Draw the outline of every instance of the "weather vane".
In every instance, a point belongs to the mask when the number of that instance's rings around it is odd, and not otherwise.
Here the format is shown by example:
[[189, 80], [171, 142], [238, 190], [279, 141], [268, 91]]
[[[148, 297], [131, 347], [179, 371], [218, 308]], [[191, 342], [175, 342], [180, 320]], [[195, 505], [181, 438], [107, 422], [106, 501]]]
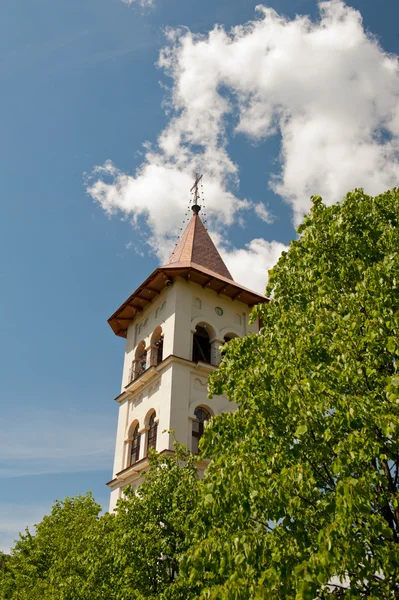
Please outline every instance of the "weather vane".
[[198, 189], [198, 185], [199, 183], [202, 179], [203, 175], [196, 172], [195, 177], [195, 181], [190, 191], [194, 193], [193, 201], [192, 210], [195, 214], [198, 214], [200, 210], [201, 206], [197, 203], [200, 198], [200, 194]]

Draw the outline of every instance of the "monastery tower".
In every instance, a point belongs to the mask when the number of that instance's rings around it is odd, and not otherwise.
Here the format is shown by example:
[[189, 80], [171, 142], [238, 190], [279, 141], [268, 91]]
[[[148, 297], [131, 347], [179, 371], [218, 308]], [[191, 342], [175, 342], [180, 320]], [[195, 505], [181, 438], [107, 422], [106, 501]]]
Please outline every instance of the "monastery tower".
[[[207, 378], [220, 362], [220, 347], [233, 337], [245, 335], [249, 331], [258, 332], [257, 324], [248, 325], [249, 313], [255, 304], [265, 301], [265, 297], [247, 289], [235, 282], [212, 241], [199, 215], [197, 176], [192, 217], [167, 264], [157, 268], [118, 309], [108, 321], [115, 334], [126, 339], [125, 353], [121, 393], [116, 398], [119, 408], [113, 475], [113, 479], [107, 484], [111, 491], [110, 511], [114, 508], [126, 485], [137, 487], [148, 464], [148, 451], [152, 446], [159, 452], [172, 452], [174, 437], [194, 452], [198, 452], [198, 443], [204, 429], [204, 423], [214, 414], [235, 409], [224, 396], [207, 399]], [[164, 431], [174, 430], [174, 435]]]

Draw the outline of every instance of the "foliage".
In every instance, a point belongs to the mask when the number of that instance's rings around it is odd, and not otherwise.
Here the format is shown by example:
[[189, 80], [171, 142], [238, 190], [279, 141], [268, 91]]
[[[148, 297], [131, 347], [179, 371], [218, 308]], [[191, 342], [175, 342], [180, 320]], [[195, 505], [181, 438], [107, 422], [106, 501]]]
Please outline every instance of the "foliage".
[[100, 508], [89, 495], [55, 503], [52, 513], [37, 526], [35, 535], [27, 530], [10, 554], [0, 558], [0, 598], [4, 600], [206, 600], [254, 600], [258, 599], [311, 600], [336, 597], [384, 599], [399, 598], [399, 290], [399, 188], [373, 198], [356, 189], [337, 205], [327, 208], [317, 196], [295, 240], [270, 274], [267, 292], [274, 300], [257, 308], [252, 315], [262, 323], [260, 334], [232, 340], [225, 346], [223, 362], [211, 379], [210, 394], [225, 394], [238, 405], [237, 411], [214, 416], [200, 444], [204, 455], [212, 459], [202, 481], [198, 481], [194, 457], [177, 444], [175, 456], [151, 454], [150, 467], [137, 493], [129, 493], [119, 502], [116, 513], [99, 516]]
[[399, 188], [373, 198], [356, 189], [339, 204], [327, 208], [319, 197], [313, 198], [313, 208], [298, 231], [300, 235], [271, 272], [267, 292], [274, 300], [258, 307], [253, 316], [262, 320], [261, 333], [228, 343], [220, 369], [212, 375], [211, 394], [225, 394], [239, 406], [236, 412], [214, 417], [203, 438], [203, 451], [213, 458], [204, 478], [205, 493], [198, 511], [195, 541], [183, 564], [183, 574], [192, 584], [204, 587], [200, 598], [247, 599], [261, 598], [308, 599], [336, 597], [399, 598], [399, 511], [398, 498], [399, 440], [399, 374], [397, 366], [399, 351]]
[[[162, 597], [162, 593], [168, 588], [172, 599], [175, 579], [179, 569], [179, 557], [187, 549], [186, 536], [189, 514], [194, 510], [198, 497], [195, 458], [177, 444], [174, 456], [151, 454], [149, 471], [137, 493], [129, 492], [119, 501], [116, 513], [98, 516], [101, 509], [93, 500], [89, 492], [85, 497], [67, 498], [62, 502], [56, 502], [50, 515], [45, 517], [36, 527], [36, 534], [26, 532], [16, 544], [10, 556], [0, 562], [0, 598], [6, 600], [136, 600]], [[179, 589], [184, 591], [184, 583], [179, 581]]]
[[50, 515], [46, 516], [36, 527], [36, 533], [32, 534], [27, 529], [16, 544], [6, 562], [4, 571], [0, 579], [0, 598], [17, 600], [53, 600], [55, 592], [58, 600], [77, 600], [88, 598], [86, 591], [86, 568], [82, 558], [91, 548], [92, 543], [91, 534], [97, 523], [97, 518], [101, 508], [93, 499], [91, 495], [86, 495], [55, 502]]
[[[179, 558], [187, 549], [189, 529], [189, 517], [196, 507], [198, 496], [198, 482], [194, 456], [176, 442], [175, 446], [176, 454], [171, 456], [152, 453], [149, 471], [135, 494], [132, 490], [118, 502], [117, 512], [113, 519], [113, 532], [109, 537], [103, 559], [96, 562], [93, 589], [99, 588], [97, 583], [105, 572], [104, 582], [108, 582], [107, 593], [102, 598], [119, 600], [160, 598], [168, 591], [169, 597], [174, 597], [174, 585], [179, 569]], [[185, 589], [184, 583], [179, 581], [179, 590]]]

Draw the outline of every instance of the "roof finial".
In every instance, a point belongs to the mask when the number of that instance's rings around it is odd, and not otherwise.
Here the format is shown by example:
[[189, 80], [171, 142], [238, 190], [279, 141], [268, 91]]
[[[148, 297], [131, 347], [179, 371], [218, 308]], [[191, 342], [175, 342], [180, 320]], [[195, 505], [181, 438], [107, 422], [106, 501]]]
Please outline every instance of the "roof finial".
[[194, 184], [191, 189], [190, 192], [194, 192], [193, 204], [191, 208], [194, 214], [198, 215], [199, 211], [200, 211], [201, 207], [198, 203], [199, 198], [200, 200], [200, 195], [198, 189], [198, 185], [201, 180], [203, 176], [202, 174], [196, 173], [195, 177], [195, 181]]

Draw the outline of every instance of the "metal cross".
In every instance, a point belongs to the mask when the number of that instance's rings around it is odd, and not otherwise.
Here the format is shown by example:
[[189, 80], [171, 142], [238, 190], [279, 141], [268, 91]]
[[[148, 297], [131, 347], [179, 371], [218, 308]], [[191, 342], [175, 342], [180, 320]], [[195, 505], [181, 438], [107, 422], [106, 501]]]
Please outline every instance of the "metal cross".
[[198, 185], [201, 180], [203, 176], [202, 174], [196, 173], [195, 177], [195, 181], [194, 184], [191, 189], [190, 192], [193, 192], [194, 190], [194, 196], [193, 201], [196, 206], [200, 197], [198, 189]]

